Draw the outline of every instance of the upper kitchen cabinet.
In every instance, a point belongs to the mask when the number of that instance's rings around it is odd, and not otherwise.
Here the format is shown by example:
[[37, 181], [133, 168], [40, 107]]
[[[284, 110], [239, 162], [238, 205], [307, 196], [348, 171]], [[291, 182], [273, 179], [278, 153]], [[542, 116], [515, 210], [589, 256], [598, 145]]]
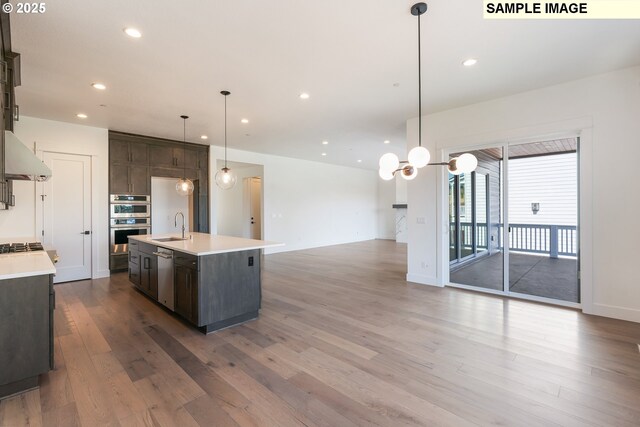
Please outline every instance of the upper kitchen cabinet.
[[167, 144], [157, 145], [155, 144], [150, 146], [150, 164], [154, 167], [158, 167], [171, 168], [178, 167], [178, 155], [182, 156], [181, 155], [182, 150], [178, 150], [177, 147], [172, 144]]
[[110, 164], [110, 194], [125, 194], [150, 195], [149, 170], [148, 166], [140, 166], [115, 163]]
[[146, 166], [149, 162], [149, 149], [147, 144], [135, 141], [127, 141], [116, 139], [110, 139], [110, 161], [114, 163], [137, 164]]
[[191, 147], [186, 148], [180, 145], [158, 144], [154, 144], [150, 146], [150, 165], [154, 167], [167, 168], [175, 168], [200, 169], [207, 166], [202, 164], [202, 158], [208, 159], [206, 147], [196, 148]]

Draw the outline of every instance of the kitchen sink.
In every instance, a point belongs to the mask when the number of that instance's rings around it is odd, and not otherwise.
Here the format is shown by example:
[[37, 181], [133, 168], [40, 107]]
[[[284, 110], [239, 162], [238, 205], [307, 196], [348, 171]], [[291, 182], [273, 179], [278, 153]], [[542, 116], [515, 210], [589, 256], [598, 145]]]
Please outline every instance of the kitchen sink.
[[174, 237], [166, 237], [168, 238], [163, 238], [151, 239], [154, 241], [162, 242], [181, 241], [188, 240], [188, 238], [182, 239], [184, 238]]

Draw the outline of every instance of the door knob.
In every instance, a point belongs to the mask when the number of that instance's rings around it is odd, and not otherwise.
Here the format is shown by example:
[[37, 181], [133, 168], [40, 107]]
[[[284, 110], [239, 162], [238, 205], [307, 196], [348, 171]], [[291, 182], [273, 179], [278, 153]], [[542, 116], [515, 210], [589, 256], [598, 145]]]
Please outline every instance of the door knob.
[[90, 230], [86, 230], [82, 232], [81, 233], [81, 234], [86, 235], [90, 235], [91, 233], [91, 231]]

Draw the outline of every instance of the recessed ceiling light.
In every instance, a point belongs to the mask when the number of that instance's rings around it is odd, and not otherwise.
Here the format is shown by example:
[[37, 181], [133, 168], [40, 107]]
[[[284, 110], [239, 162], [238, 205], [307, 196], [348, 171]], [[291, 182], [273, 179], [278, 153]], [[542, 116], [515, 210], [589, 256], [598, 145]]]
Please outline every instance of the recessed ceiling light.
[[320, 155], [324, 156], [327, 156], [327, 153], [323, 153]]
[[245, 118], [243, 118], [242, 120], [241, 118], [241, 123], [245, 124], [249, 123], [249, 120]]
[[328, 145], [329, 142], [325, 140], [326, 141], [322, 141], [323, 146], [324, 145]]
[[82, 113], [78, 113], [76, 116], [79, 118], [84, 119], [86, 119], [88, 116], [86, 114]]
[[478, 62], [477, 59], [473, 58], [468, 58], [470, 59], [464, 60], [462, 64], [467, 67], [473, 66], [474, 65]]
[[102, 83], [95, 82], [97, 83], [93, 83], [92, 86], [93, 87], [96, 89], [101, 90], [106, 90], [106, 85], [105, 85]]
[[130, 27], [126, 28], [125, 27], [124, 31], [127, 35], [133, 38], [140, 38], [142, 34], [141, 33], [140, 31], [134, 28]]
[[203, 140], [207, 140], [208, 138], [208, 136], [206, 135], [201, 135], [200, 139], [201, 138]]
[[391, 142], [388, 140], [383, 141], [384, 144], [388, 144]]
[[358, 163], [362, 163], [362, 160], [360, 159], [357, 160]]
[[311, 96], [307, 93], [304, 93], [304, 92], [299, 95], [300, 99], [309, 99], [310, 97]]

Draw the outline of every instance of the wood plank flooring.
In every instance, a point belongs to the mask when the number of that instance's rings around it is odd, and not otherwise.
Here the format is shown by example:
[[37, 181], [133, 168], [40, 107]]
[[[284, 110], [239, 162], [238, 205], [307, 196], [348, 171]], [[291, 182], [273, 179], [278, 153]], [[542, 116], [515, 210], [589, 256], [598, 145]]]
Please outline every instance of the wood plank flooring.
[[493, 425], [520, 426], [639, 426], [640, 422], [640, 324], [583, 315], [577, 311], [447, 288], [441, 289], [405, 283], [406, 246], [389, 241], [371, 241], [265, 256], [263, 277], [263, 307], [258, 321], [204, 336], [132, 288], [125, 273], [105, 279], [56, 285], [55, 338], [56, 369], [41, 378], [40, 389], [0, 402], [0, 426], [442, 426]]

